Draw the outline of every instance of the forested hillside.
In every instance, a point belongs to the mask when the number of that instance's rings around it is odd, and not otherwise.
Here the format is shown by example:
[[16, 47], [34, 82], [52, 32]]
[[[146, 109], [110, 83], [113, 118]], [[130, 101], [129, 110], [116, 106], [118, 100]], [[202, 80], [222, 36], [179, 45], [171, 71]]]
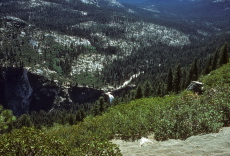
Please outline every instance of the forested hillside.
[[[219, 28], [209, 24], [200, 23], [198, 18], [197, 21], [178, 19], [176, 15], [173, 19], [170, 14], [164, 13], [151, 13], [147, 10], [131, 6], [126, 6], [126, 8], [116, 8], [98, 7], [94, 5], [88, 5], [77, 1], [73, 3], [62, 1], [23, 1], [19, 2], [15, 0], [9, 3], [8, 1], [2, 2], [1, 9], [1, 41], [2, 44], [1, 49], [2, 56], [1, 61], [4, 66], [8, 64], [14, 64], [17, 66], [28, 66], [32, 67], [37, 66], [36, 69], [47, 68], [57, 75], [66, 78], [73, 83], [77, 82], [82, 85], [87, 85], [101, 87], [109, 85], [116, 86], [120, 85], [132, 75], [141, 72], [140, 78], [135, 82], [137, 85], [140, 80], [155, 82], [162, 78], [167, 72], [168, 68], [180, 64], [182, 68], [186, 69], [196, 58], [204, 58], [211, 54], [228, 40], [229, 42], [229, 35], [227, 34], [224, 26], [227, 21], [223, 23]], [[199, 66], [201, 71], [205, 60], [201, 59]], [[54, 76], [55, 80], [59, 76]], [[81, 81], [84, 76], [85, 81]], [[156, 82], [158, 84], [164, 82]], [[131, 12], [126, 10], [132, 10]]]

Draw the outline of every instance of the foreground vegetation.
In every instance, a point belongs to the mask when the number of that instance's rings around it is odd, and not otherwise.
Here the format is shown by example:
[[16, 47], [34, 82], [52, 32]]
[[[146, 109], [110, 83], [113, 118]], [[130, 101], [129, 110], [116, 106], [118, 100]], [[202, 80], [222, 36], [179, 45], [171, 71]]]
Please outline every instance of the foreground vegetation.
[[[115, 106], [111, 107], [103, 114], [95, 117], [91, 116], [86, 117], [83, 121], [75, 125], [64, 125], [56, 124], [50, 128], [45, 127], [41, 130], [37, 130], [33, 128], [26, 128], [16, 129], [11, 132], [0, 135], [0, 154], [5, 155], [10, 151], [12, 155], [23, 155], [27, 154], [36, 155], [44, 155], [49, 154], [54, 155], [58, 153], [62, 155], [121, 155], [120, 151], [116, 145], [115, 145], [108, 141], [113, 138], [130, 139], [136, 139], [154, 132], [156, 140], [177, 139], [185, 139], [192, 135], [202, 134], [216, 132], [223, 126], [229, 126], [230, 122], [230, 101], [229, 97], [230, 93], [230, 72], [230, 64], [226, 64], [217, 70], [213, 71], [208, 75], [199, 79], [205, 84], [206, 91], [201, 96], [188, 91], [184, 91], [177, 95], [167, 95], [162, 98], [158, 97], [144, 98], [132, 101], [127, 104], [121, 103]], [[6, 126], [10, 124], [5, 121]], [[2, 113], [1, 118], [4, 116]]]

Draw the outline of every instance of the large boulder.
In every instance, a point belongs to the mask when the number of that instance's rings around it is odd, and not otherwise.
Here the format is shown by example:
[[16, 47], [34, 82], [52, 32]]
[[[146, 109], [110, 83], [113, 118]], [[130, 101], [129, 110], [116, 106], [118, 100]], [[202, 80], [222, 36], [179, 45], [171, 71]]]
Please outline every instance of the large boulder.
[[187, 86], [187, 90], [193, 91], [195, 93], [202, 94], [203, 90], [203, 83], [198, 81], [192, 81], [188, 87]]

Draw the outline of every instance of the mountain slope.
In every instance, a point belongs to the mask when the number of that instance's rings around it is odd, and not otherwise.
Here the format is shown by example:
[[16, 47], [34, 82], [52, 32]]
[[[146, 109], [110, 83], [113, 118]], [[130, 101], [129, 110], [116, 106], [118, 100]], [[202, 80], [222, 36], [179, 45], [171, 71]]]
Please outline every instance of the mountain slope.
[[[97, 70], [100, 72], [108, 58], [117, 59], [130, 55], [135, 49], [139, 49], [142, 45], [151, 46], [154, 39], [154, 45], [159, 43], [171, 46], [181, 46], [189, 44], [190, 41], [187, 35], [177, 30], [149, 22], [138, 21], [140, 19], [133, 19], [135, 16], [127, 14], [124, 10], [112, 10], [108, 11], [106, 7], [99, 7], [92, 5], [78, 3], [78, 1], [74, 3], [68, 2], [52, 1], [45, 1], [37, 0], [35, 1], [12, 1], [12, 3], [4, 2], [1, 7], [2, 12], [10, 14], [12, 16], [2, 16], [2, 32], [3, 41], [8, 39], [6, 34], [14, 33], [14, 40], [11, 42], [16, 42], [20, 43], [23, 38], [28, 38], [27, 47], [33, 49], [32, 51], [37, 51], [38, 53], [34, 53], [32, 63], [38, 57], [42, 57], [38, 60], [44, 60], [44, 51], [47, 51], [47, 44], [56, 44], [63, 50], [54, 51], [51, 52], [52, 62], [48, 62], [48, 68], [57, 72], [60, 74], [63, 72], [67, 75], [72, 74], [70, 75], [80, 74], [80, 71], [85, 71], [87, 65], [91, 73]], [[68, 66], [64, 67], [62, 65], [66, 58], [60, 59], [66, 54], [60, 51], [71, 51], [71, 56], [74, 60], [70, 61]], [[79, 63], [83, 57], [87, 60], [97, 62], [98, 65], [94, 66], [86, 61]], [[15, 32], [14, 25], [17, 21], [19, 26]], [[93, 56], [89, 56], [88, 51], [90, 51]], [[27, 66], [27, 60], [22, 62]], [[104, 16], [104, 11], [108, 12], [108, 14]], [[63, 49], [66, 45], [70, 49]], [[42, 64], [47, 68], [47, 64]], [[59, 9], [59, 13], [55, 11]], [[17, 13], [21, 11], [21, 15]], [[41, 66], [41, 63], [36, 62]], [[63, 71], [68, 69], [70, 71]], [[56, 58], [53, 57], [57, 54]], [[54, 65], [55, 61], [57, 65]], [[8, 29], [11, 31], [6, 31]], [[60, 33], [65, 33], [65, 35]]]

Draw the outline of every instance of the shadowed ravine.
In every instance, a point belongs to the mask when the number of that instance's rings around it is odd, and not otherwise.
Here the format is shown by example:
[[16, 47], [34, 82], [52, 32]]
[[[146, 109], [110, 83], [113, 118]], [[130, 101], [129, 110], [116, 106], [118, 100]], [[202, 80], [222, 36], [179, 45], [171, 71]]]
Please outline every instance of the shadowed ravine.
[[81, 105], [87, 103], [94, 103], [101, 97], [105, 97], [107, 102], [111, 103], [115, 97], [125, 93], [133, 88], [126, 85], [135, 77], [133, 75], [129, 80], [125, 82], [126, 84], [110, 92], [105, 91], [87, 87], [71, 86], [67, 86], [50, 80], [44, 76], [38, 75], [29, 71], [25, 68], [15, 68], [11, 67], [9, 68], [1, 68], [0, 71], [1, 76], [0, 79], [0, 102], [4, 107], [13, 111], [14, 115], [20, 116], [20, 115], [34, 111], [38, 111], [42, 110], [46, 111], [50, 111], [51, 109], [61, 107], [61, 108], [70, 109], [73, 104]]

